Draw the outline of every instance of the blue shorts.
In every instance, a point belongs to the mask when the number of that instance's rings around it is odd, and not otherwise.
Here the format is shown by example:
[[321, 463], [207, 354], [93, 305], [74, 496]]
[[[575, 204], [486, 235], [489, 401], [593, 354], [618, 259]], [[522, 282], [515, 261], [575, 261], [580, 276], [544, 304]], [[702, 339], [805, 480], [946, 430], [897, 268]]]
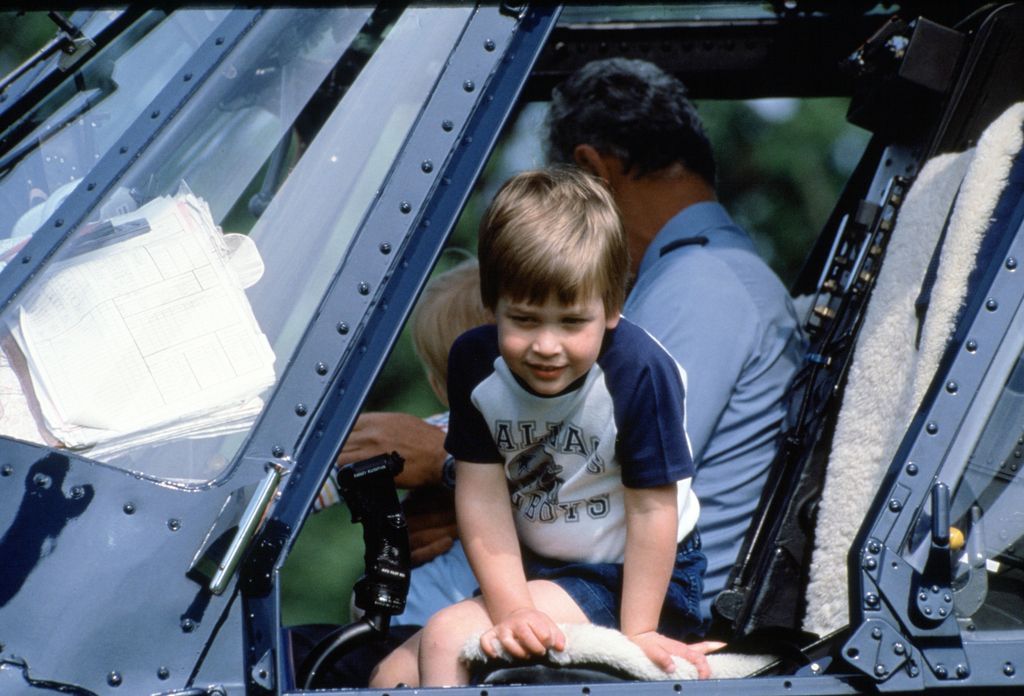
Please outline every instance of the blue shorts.
[[[620, 630], [619, 612], [623, 581], [623, 565], [618, 563], [567, 563], [541, 557], [524, 548], [523, 557], [527, 578], [553, 581], [568, 593], [592, 623]], [[679, 640], [690, 641], [702, 638], [706, 629], [701, 612], [701, 600], [703, 592], [703, 578], [708, 563], [702, 551], [699, 533], [695, 530], [678, 545], [675, 564], [664, 602], [658, 628], [659, 633]]]

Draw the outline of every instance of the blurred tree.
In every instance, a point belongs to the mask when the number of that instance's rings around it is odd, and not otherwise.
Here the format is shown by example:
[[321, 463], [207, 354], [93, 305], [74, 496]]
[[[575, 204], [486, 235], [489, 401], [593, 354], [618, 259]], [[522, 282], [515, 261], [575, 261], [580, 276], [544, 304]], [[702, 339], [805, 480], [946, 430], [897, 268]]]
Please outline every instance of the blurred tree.
[[0, 76], [6, 75], [38, 50], [56, 35], [57, 28], [44, 11], [0, 11]]

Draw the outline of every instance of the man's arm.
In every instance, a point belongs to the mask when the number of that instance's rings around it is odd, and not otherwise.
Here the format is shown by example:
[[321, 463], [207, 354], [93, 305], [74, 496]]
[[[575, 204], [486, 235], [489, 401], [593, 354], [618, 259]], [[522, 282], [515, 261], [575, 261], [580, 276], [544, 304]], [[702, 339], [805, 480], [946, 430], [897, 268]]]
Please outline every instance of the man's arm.
[[621, 628], [623, 633], [642, 648], [650, 660], [670, 674], [675, 668], [672, 656], [677, 655], [696, 665], [699, 678], [708, 678], [710, 671], [704, 653], [721, 646], [705, 643], [688, 645], [661, 635], [657, 631], [661, 611], [674, 566], [678, 520], [677, 511], [677, 484], [670, 484], [649, 488], [626, 488], [624, 494], [627, 532], [621, 611]]
[[466, 554], [479, 583], [484, 601], [494, 626], [481, 636], [481, 648], [489, 656], [496, 657], [495, 639], [512, 655], [522, 658], [546, 653], [547, 648], [564, 649], [564, 636], [550, 617], [536, 609], [528, 589], [510, 504], [503, 466], [496, 464], [480, 464], [457, 462], [458, 485], [455, 496], [459, 531]]
[[441, 471], [446, 454], [444, 448], [445, 431], [417, 417], [402, 413], [370, 412], [360, 415], [347, 440], [337, 462], [339, 467], [352, 462], [359, 461], [390, 451], [398, 451], [405, 461], [403, 472], [396, 477], [396, 485], [401, 488], [414, 488], [441, 483]]

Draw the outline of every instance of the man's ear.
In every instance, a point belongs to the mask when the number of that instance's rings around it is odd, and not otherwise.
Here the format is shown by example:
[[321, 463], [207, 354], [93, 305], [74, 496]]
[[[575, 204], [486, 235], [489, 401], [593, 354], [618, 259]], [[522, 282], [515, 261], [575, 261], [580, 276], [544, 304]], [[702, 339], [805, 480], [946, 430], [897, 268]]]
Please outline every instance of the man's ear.
[[586, 144], [579, 144], [573, 148], [573, 158], [576, 165], [605, 181], [606, 183], [610, 182], [610, 170], [608, 164], [599, 152], [592, 145]]

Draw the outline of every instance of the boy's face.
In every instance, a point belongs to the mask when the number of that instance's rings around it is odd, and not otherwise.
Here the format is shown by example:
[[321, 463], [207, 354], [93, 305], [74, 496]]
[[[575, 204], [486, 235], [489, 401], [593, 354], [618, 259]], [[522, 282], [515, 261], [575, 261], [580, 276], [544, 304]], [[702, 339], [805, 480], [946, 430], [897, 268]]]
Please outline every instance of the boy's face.
[[543, 305], [511, 300], [500, 296], [495, 309], [499, 347], [502, 356], [509, 368], [533, 390], [541, 395], [554, 395], [563, 391], [578, 378], [586, 374], [598, 358], [605, 332], [618, 324], [619, 316], [607, 316], [602, 300], [598, 298], [569, 306], [561, 304], [556, 298], [549, 298]]

